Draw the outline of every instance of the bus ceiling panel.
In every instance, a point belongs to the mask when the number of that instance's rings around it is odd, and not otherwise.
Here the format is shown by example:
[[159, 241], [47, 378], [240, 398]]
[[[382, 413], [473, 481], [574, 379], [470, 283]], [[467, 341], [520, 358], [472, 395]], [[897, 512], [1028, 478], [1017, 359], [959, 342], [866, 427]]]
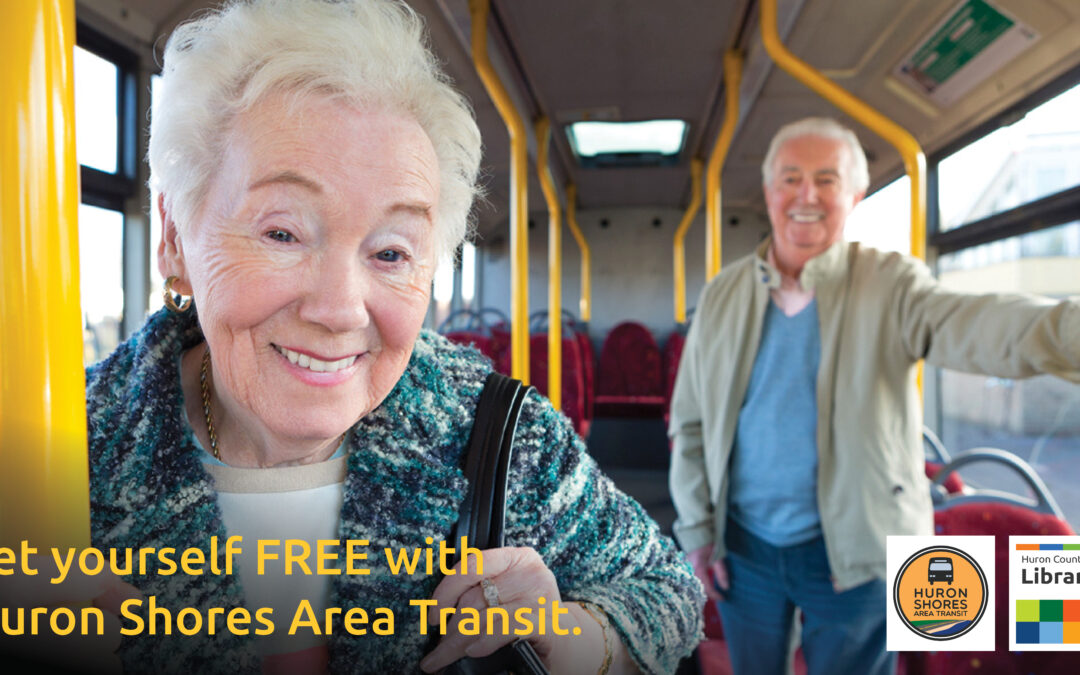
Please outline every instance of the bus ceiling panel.
[[557, 116], [560, 111], [615, 106], [627, 120], [660, 117], [692, 117], [700, 111], [699, 101], [706, 93], [703, 86], [719, 68], [728, 28], [734, 21], [733, 12], [739, 2], [701, 2], [697, 0], [671, 0], [661, 4], [651, 0], [599, 0], [591, 2], [576, 0], [551, 0], [543, 2], [497, 2], [505, 17], [508, 34], [541, 103]]
[[76, 0], [76, 18], [79, 23], [85, 24], [147, 60], [152, 60], [153, 54], [152, 46], [158, 35], [156, 22], [135, 3], [122, 0]]

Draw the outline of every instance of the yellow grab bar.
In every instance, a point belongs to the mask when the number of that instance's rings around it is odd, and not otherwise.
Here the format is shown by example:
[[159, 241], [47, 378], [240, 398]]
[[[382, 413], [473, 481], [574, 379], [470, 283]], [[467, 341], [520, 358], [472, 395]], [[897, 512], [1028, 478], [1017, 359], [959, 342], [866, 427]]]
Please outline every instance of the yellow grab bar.
[[529, 385], [528, 282], [527, 177], [527, 133], [523, 120], [490, 62], [487, 46], [487, 24], [490, 11], [490, 0], [470, 0], [472, 54], [475, 66], [486, 89], [508, 129], [510, 141], [511, 178], [510, 183], [511, 200], [510, 217], [511, 279], [511, 322], [512, 326], [511, 347], [512, 363], [511, 376]]
[[673, 248], [674, 278], [674, 316], [676, 324], [683, 324], [686, 320], [686, 285], [685, 252], [684, 241], [686, 233], [700, 209], [702, 198], [701, 179], [703, 163], [701, 159], [696, 157], [691, 160], [691, 185], [692, 189], [690, 202], [675, 233]]
[[917, 140], [907, 131], [841, 87], [822, 75], [814, 68], [790, 52], [782, 43], [777, 27], [777, 0], [761, 0], [761, 26], [763, 43], [774, 62], [795, 78], [888, 141], [899, 151], [910, 179], [911, 199], [911, 254], [925, 260], [926, 220], [926, 166], [925, 157]]
[[567, 211], [567, 223], [581, 251], [581, 292], [579, 304], [580, 315], [583, 322], [588, 322], [591, 317], [591, 250], [576, 220], [576, 201], [577, 195], [576, 186], [573, 182], [569, 182], [566, 187]]
[[736, 50], [727, 50], [723, 59], [725, 91], [725, 117], [719, 134], [708, 161], [706, 173], [706, 283], [719, 273], [721, 266], [721, 172], [737, 126], [739, 115], [739, 91], [741, 80], [743, 60], [742, 54]]
[[73, 52], [75, 43], [75, 10], [73, 0], [21, 0], [6, 4], [0, 30], [2, 112], [0, 116], [0, 153], [2, 164], [0, 187], [0, 546], [11, 547], [26, 539], [43, 554], [50, 547], [89, 547], [90, 541], [85, 389], [79, 284], [78, 231], [78, 168], [75, 151]]
[[548, 151], [551, 133], [551, 126], [547, 116], [539, 118], [535, 126], [535, 133], [537, 141], [537, 170], [543, 194], [547, 203], [549, 215], [548, 266], [549, 283], [548, 302], [548, 397], [556, 411], [561, 409], [562, 340], [561, 333], [562, 306], [561, 302], [562, 246], [559, 202], [548, 163]]

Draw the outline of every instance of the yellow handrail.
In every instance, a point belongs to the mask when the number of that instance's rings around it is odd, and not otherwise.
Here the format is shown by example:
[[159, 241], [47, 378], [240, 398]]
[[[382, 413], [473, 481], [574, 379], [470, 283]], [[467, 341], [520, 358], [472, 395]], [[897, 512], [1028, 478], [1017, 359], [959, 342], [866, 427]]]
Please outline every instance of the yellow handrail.
[[761, 0], [761, 26], [763, 43], [771, 58], [785, 71], [889, 142], [899, 151], [910, 179], [911, 199], [911, 254], [925, 260], [926, 218], [926, 184], [925, 157], [917, 140], [907, 131], [841, 87], [822, 75], [814, 68], [790, 52], [782, 43], [777, 27], [777, 0]]
[[90, 533], [85, 391], [79, 286], [78, 229], [78, 167], [75, 152], [73, 52], [75, 41], [74, 0], [22, 0], [5, 5], [4, 20], [0, 22], [0, 91], [3, 95], [0, 116], [0, 176], [0, 331], [0, 546], [17, 546], [24, 539], [44, 553], [51, 546], [89, 547]]
[[684, 241], [686, 233], [700, 209], [702, 198], [701, 179], [703, 163], [701, 159], [696, 157], [691, 160], [691, 200], [675, 233], [673, 248], [674, 278], [674, 316], [676, 324], [683, 324], [686, 320], [686, 286], [685, 253]]
[[721, 265], [721, 173], [725, 159], [735, 132], [739, 116], [739, 90], [741, 81], [743, 57], [740, 51], [728, 49], [723, 58], [725, 90], [725, 115], [722, 127], [708, 161], [706, 173], [706, 283], [719, 273]]
[[591, 317], [591, 250], [576, 220], [576, 202], [577, 196], [576, 185], [569, 181], [566, 187], [567, 210], [567, 224], [577, 243], [581, 252], [581, 291], [579, 303], [579, 311], [582, 322], [588, 322]]
[[549, 283], [548, 302], [548, 397], [556, 410], [561, 410], [562, 340], [561, 333], [561, 325], [562, 305], [561, 300], [562, 248], [560, 210], [558, 198], [548, 163], [548, 151], [551, 133], [551, 126], [547, 116], [539, 118], [535, 126], [535, 134], [537, 141], [537, 170], [543, 194], [547, 203], [549, 218], [548, 265]]
[[512, 363], [511, 376], [529, 385], [528, 281], [527, 180], [527, 132], [523, 121], [489, 59], [487, 45], [487, 24], [491, 0], [470, 0], [472, 54], [476, 69], [488, 93], [507, 127], [510, 140], [511, 177], [510, 182], [511, 202], [510, 215], [511, 283], [511, 322], [512, 326], [511, 347]]

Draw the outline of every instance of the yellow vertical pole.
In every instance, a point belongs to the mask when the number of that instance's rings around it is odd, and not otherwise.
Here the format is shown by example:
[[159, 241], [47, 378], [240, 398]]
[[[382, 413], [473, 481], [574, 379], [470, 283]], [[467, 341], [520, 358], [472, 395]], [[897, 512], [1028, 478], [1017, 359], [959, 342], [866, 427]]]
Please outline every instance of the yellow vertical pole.
[[567, 208], [567, 223], [581, 251], [581, 294], [579, 304], [579, 310], [582, 321], [586, 322], [590, 321], [591, 315], [591, 250], [576, 220], [576, 201], [577, 197], [576, 186], [573, 182], [568, 182], [566, 188]]
[[0, 90], [3, 100], [0, 106], [0, 152], [2, 167], [0, 186], [0, 546], [12, 546], [25, 539], [40, 550], [55, 546], [88, 546], [90, 541], [85, 393], [78, 268], [78, 169], [75, 151], [73, 52], [75, 40], [74, 0], [19, 0], [5, 3], [0, 28]]
[[527, 134], [525, 126], [508, 93], [491, 64], [487, 47], [487, 24], [490, 11], [490, 0], [470, 0], [471, 28], [471, 42], [474, 64], [488, 93], [508, 128], [511, 148], [511, 176], [510, 241], [512, 274], [511, 285], [511, 336], [512, 376], [529, 385], [528, 282], [527, 178]]
[[727, 50], [723, 59], [725, 91], [725, 115], [722, 127], [708, 161], [706, 172], [706, 282], [719, 274], [721, 264], [721, 172], [737, 126], [739, 114], [739, 91], [742, 73], [743, 57], [741, 53], [735, 50]]
[[703, 163], [701, 159], [696, 157], [691, 160], [691, 200], [675, 233], [673, 247], [674, 281], [674, 316], [676, 324], [683, 324], [686, 320], [686, 285], [685, 252], [684, 242], [686, 233], [700, 209], [702, 198], [701, 180]]
[[[891, 143], [900, 153], [910, 180], [911, 226], [911, 254], [916, 258], [925, 259], [926, 224], [926, 165], [925, 156], [918, 142], [912, 134], [847, 91], [790, 52], [781, 41], [777, 25], [777, 0], [761, 0], [761, 26], [763, 43], [774, 62], [796, 79]], [[922, 362], [917, 369], [917, 381], [920, 393], [922, 389]]]
[[535, 134], [537, 141], [537, 170], [543, 194], [547, 204], [549, 215], [548, 266], [548, 282], [549, 286], [548, 299], [548, 397], [555, 409], [561, 410], [562, 339], [561, 332], [562, 305], [561, 300], [562, 249], [561, 224], [559, 203], [549, 165], [549, 150], [551, 130], [550, 120], [546, 116], [540, 118], [535, 124]]

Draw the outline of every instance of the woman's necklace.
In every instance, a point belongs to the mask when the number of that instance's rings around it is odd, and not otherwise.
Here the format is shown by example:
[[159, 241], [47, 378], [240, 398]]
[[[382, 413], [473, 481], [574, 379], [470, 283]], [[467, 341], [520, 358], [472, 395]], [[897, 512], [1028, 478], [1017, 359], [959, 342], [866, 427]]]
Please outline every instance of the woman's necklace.
[[211, 358], [210, 351], [207, 347], [201, 362], [200, 381], [203, 409], [209, 437], [212, 455], [221, 462], [221, 458], [211, 410], [208, 374]]
[[[211, 400], [209, 386], [209, 369], [211, 361], [211, 355], [208, 347], [202, 357], [200, 373], [200, 381], [203, 409], [210, 442], [211, 453], [218, 461], [222, 461], [214, 425], [214, 420], [211, 408]], [[335, 447], [339, 446], [344, 441], [347, 431], [340, 436]]]

